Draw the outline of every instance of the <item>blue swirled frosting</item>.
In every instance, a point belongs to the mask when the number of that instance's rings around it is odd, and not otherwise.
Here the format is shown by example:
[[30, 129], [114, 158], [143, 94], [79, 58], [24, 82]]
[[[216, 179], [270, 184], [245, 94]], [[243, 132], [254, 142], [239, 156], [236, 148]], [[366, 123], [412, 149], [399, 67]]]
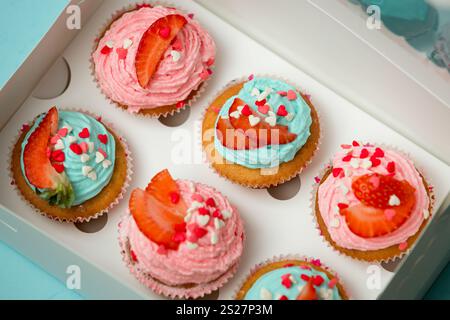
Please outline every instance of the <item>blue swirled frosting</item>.
[[[58, 111], [59, 116], [58, 129], [66, 127], [72, 128], [72, 131], [65, 137], [60, 138], [63, 142], [64, 146], [65, 161], [63, 163], [65, 168], [65, 172], [72, 185], [75, 195], [75, 199], [72, 205], [79, 205], [99, 194], [102, 190], [109, 182], [113, 174], [115, 159], [115, 139], [102, 123], [90, 116], [82, 113], [69, 111]], [[86, 162], [82, 164], [80, 155], [75, 154], [69, 147], [69, 136], [76, 137], [76, 143], [86, 142], [91, 141], [94, 145], [93, 152], [88, 153], [90, 159]], [[31, 188], [35, 190], [34, 186], [30, 184], [25, 174], [23, 159], [23, 152], [30, 136], [34, 132], [46, 114], [42, 114], [36, 120], [33, 125], [27, 133], [21, 145], [21, 169], [26, 181]], [[100, 148], [105, 151], [108, 159], [112, 164], [104, 169], [102, 162], [96, 164], [95, 157], [95, 153]], [[93, 180], [82, 174], [82, 166], [90, 166], [95, 170], [97, 178]], [[83, 129], [88, 128], [91, 137], [83, 139], [78, 136]], [[103, 144], [97, 138], [99, 134], [107, 134], [107, 143]]]
[[[245, 150], [234, 150], [223, 146], [217, 135], [217, 130], [214, 139], [215, 149], [228, 161], [253, 169], [272, 168], [277, 166], [282, 163], [291, 161], [299, 150], [304, 146], [310, 135], [310, 127], [312, 123], [311, 113], [311, 109], [294, 87], [282, 81], [268, 78], [255, 77], [254, 79], [245, 83], [239, 94], [228, 99], [221, 109], [216, 122], [222, 117], [227, 117], [235, 98], [239, 98], [246, 102], [252, 109], [258, 112], [258, 108], [255, 104], [257, 97], [251, 94], [255, 87], [261, 92], [265, 91], [268, 88], [273, 89], [266, 99], [269, 106], [271, 106], [275, 113], [280, 105], [284, 105], [288, 113], [292, 113], [293, 117], [290, 122], [284, 117], [277, 117], [277, 124], [288, 126], [290, 132], [297, 135], [296, 139], [289, 143], [281, 145], [269, 145], [255, 149]], [[282, 96], [277, 93], [281, 91], [287, 92], [291, 90], [297, 92], [297, 98], [294, 100], [289, 100], [286, 96]]]
[[[298, 266], [289, 266], [291, 267], [286, 267], [267, 272], [258, 279], [255, 282], [247, 292], [244, 299], [247, 300], [261, 300], [265, 298], [262, 295], [262, 290], [268, 291], [270, 294], [273, 300], [277, 299], [281, 296], [285, 296], [290, 300], [295, 300], [300, 293], [302, 288], [307, 283], [301, 277], [301, 275], [306, 275], [309, 277], [319, 275], [324, 279], [323, 283], [319, 286], [315, 286], [316, 292], [319, 299], [336, 300], [343, 300], [336, 285], [332, 288], [328, 288], [328, 284], [331, 279], [323, 272], [314, 269], [308, 270], [302, 269]], [[281, 283], [282, 275], [290, 274], [295, 281], [290, 288], [287, 288]]]

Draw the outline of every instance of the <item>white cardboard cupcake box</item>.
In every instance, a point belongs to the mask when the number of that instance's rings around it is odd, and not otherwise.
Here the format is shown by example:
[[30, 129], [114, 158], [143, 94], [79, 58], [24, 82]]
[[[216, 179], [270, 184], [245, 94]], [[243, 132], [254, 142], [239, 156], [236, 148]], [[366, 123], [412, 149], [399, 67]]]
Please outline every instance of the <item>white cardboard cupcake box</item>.
[[[134, 1], [108, 0], [89, 0], [80, 3], [82, 30], [68, 30], [66, 22], [73, 12], [70, 8], [64, 11], [36, 48], [0, 93], [0, 148], [4, 151], [0, 157], [0, 179], [4, 181], [0, 193], [0, 239], [9, 244], [64, 282], [68, 279], [75, 265], [81, 272], [81, 294], [88, 298], [136, 298], [157, 299], [161, 298], [140, 284], [122, 262], [117, 239], [117, 223], [127, 208], [127, 199], [132, 188], [145, 186], [153, 175], [165, 167], [169, 168], [174, 177], [193, 180], [212, 185], [225, 194], [238, 208], [245, 221], [247, 240], [238, 274], [219, 291], [219, 299], [229, 299], [242, 279], [255, 264], [279, 254], [298, 254], [319, 258], [340, 275], [352, 297], [356, 299], [399, 298], [419, 298], [449, 260], [450, 226], [449, 212], [450, 150], [448, 146], [450, 112], [445, 91], [440, 91], [441, 82], [449, 83], [448, 75], [440, 74], [425, 63], [410, 66], [412, 71], [407, 75], [396, 65], [379, 53], [385, 49], [389, 55], [396, 48], [400, 57], [404, 52], [391, 44], [391, 39], [369, 34], [363, 37], [369, 41], [372, 36], [379, 42], [377, 51], [353, 35], [362, 17], [352, 12], [342, 0], [334, 8], [329, 1], [304, 1], [284, 0], [276, 2], [251, 0], [241, 1], [171, 1], [175, 5], [194, 14], [216, 40], [218, 51], [215, 72], [206, 90], [192, 108], [174, 119], [188, 118], [178, 127], [170, 127], [157, 120], [133, 116], [111, 105], [98, 89], [91, 76], [89, 59], [95, 36], [113, 12]], [[436, 201], [435, 212], [427, 228], [409, 255], [397, 264], [379, 265], [360, 262], [338, 254], [324, 243], [315, 228], [310, 210], [310, 194], [316, 175], [341, 145], [355, 139], [396, 146], [410, 154], [435, 187]], [[277, 200], [265, 190], [250, 190], [233, 184], [213, 174], [208, 165], [202, 161], [198, 132], [202, 112], [217, 91], [231, 80], [254, 73], [274, 74], [298, 83], [303, 91], [310, 94], [321, 115], [321, 123], [324, 135], [320, 149], [312, 163], [291, 186], [300, 186], [300, 191], [288, 200]], [[107, 218], [79, 227], [86, 231], [102, 226], [97, 232], [86, 233], [72, 224], [57, 223], [35, 213], [19, 196], [9, 180], [9, 149], [22, 125], [53, 105], [63, 108], [84, 108], [105, 118], [127, 139], [134, 158], [134, 174], [125, 199], [108, 213]], [[181, 143], [189, 144], [190, 156], [180, 163], [173, 155], [173, 149]], [[328, 11], [345, 17], [350, 26], [340, 25]], [[427, 79], [424, 86], [410, 76], [414, 71]], [[189, 137], [181, 142], [179, 137]]]

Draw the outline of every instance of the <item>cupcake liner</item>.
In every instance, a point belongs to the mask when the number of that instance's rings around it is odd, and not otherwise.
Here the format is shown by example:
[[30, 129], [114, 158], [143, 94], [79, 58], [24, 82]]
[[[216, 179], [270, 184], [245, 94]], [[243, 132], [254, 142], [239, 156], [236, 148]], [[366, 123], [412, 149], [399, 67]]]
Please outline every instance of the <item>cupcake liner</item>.
[[[203, 154], [203, 158], [213, 172], [217, 174], [220, 177], [237, 185], [255, 189], [261, 189], [275, 187], [291, 180], [301, 174], [306, 167], [311, 163], [320, 149], [322, 143], [323, 129], [320, 112], [312, 102], [308, 94], [304, 93], [304, 91], [299, 89], [300, 86], [285, 78], [280, 76], [276, 76], [269, 74], [252, 74], [250, 77], [246, 76], [239, 78], [235, 78], [222, 87], [208, 102], [207, 107], [203, 110], [197, 133], [201, 137], [199, 144]], [[227, 178], [214, 168], [212, 163], [203, 147], [203, 139], [202, 124], [205, 118], [207, 111], [217, 97], [221, 95], [226, 91], [237, 84], [244, 82], [249, 81], [251, 77], [265, 77], [277, 80], [282, 81], [296, 88], [306, 102], [312, 104], [317, 115], [320, 130], [316, 148], [308, 161], [304, 165], [287, 177], [283, 179], [281, 179], [276, 183], [259, 184], [257, 185], [242, 183]], [[267, 171], [272, 169], [272, 168], [258, 170]], [[226, 162], [229, 161], [222, 157]], [[299, 149], [298, 153], [302, 149]], [[230, 164], [234, 164], [231, 161]]]
[[[227, 283], [236, 273], [240, 263], [240, 259], [227, 271], [217, 279], [206, 284], [200, 284], [189, 288], [175, 287], [167, 285], [155, 279], [143, 270], [139, 268], [137, 264], [133, 260], [130, 251], [130, 246], [128, 236], [122, 230], [123, 221], [128, 218], [128, 214], [123, 216], [118, 225], [118, 239], [123, 261], [132, 274], [137, 278], [137, 280], [157, 294], [172, 299], [196, 299], [201, 298], [219, 289]], [[244, 246], [246, 237], [244, 228], [243, 233], [243, 244]]]
[[[238, 295], [241, 289], [250, 277], [251, 277], [258, 271], [262, 268], [274, 263], [286, 261], [290, 260], [294, 260], [303, 261], [315, 265], [319, 261], [320, 265], [318, 268], [322, 269], [337, 279], [347, 300], [351, 300], [352, 299], [348, 292], [345, 284], [343, 281], [335, 271], [324, 264], [319, 260], [314, 258], [298, 254], [287, 254], [281, 255], [274, 256], [263, 261], [253, 266], [247, 274], [240, 280], [236, 290], [234, 292], [233, 296], [233, 300], [237, 300]], [[342, 295], [341, 289], [339, 292]]]
[[[316, 211], [316, 202], [318, 190], [324, 176], [328, 172], [332, 166], [332, 161], [334, 154], [321, 169], [316, 177], [311, 190], [310, 199], [310, 213], [312, 216], [314, 224], [326, 246], [328, 247], [342, 256], [347, 256], [351, 258], [362, 262], [379, 264], [392, 262], [398, 259], [400, 259], [409, 254], [418, 239], [415, 240], [414, 243], [405, 250], [396, 255], [383, 259], [378, 260], [376, 259], [370, 261], [349, 255], [334, 247], [323, 235], [317, 220]], [[402, 150], [395, 146], [381, 143], [377, 144], [371, 143], [371, 145], [387, 150], [392, 150], [400, 154], [404, 157], [413, 161], [415, 167], [428, 186], [428, 194], [430, 203], [429, 206], [429, 212], [430, 216], [425, 220], [427, 225], [432, 218], [435, 201], [434, 188], [430, 178], [423, 172], [425, 172], [423, 168], [418, 166], [416, 161], [414, 161], [410, 154]], [[418, 234], [424, 231], [418, 230]]]
[[[17, 135], [13, 138], [8, 151], [9, 156], [8, 169], [9, 177], [12, 185], [21, 199], [25, 202], [37, 213], [54, 221], [72, 223], [82, 223], [91, 221], [92, 219], [96, 219], [108, 212], [122, 200], [126, 191], [130, 184], [132, 173], [133, 175], [133, 168], [131, 152], [125, 139], [122, 135], [119, 135], [117, 131], [111, 123], [107, 122], [102, 119], [102, 122], [106, 128], [115, 134], [117, 138], [124, 148], [125, 153], [127, 160], [127, 175], [119, 195], [110, 203], [108, 207], [88, 217], [75, 217], [72, 219], [66, 219], [54, 216], [40, 210], [36, 207], [24, 196], [15, 183], [15, 181], [12, 170], [12, 155], [15, 146], [23, 132], [22, 128], [19, 129]], [[84, 113], [96, 119], [100, 118], [94, 113], [77, 108], [65, 108], [61, 110]], [[31, 123], [34, 119], [31, 121], [25, 124]]]
[[[109, 104], [113, 105], [126, 114], [132, 114], [139, 117], [157, 119], [161, 117], [165, 118], [181, 112], [189, 106], [190, 107], [197, 101], [204, 92], [210, 81], [211, 77], [201, 82], [196, 90], [194, 90], [190, 93], [195, 92], [191, 97], [184, 101], [184, 106], [159, 114], [152, 115], [139, 112], [132, 112], [128, 111], [129, 107], [121, 104], [113, 100], [107, 95], [105, 94], [97, 80], [95, 73], [95, 64], [92, 55], [96, 50], [100, 40], [116, 19], [120, 18], [124, 14], [136, 10], [138, 5], [143, 5], [148, 4], [154, 6], [174, 7], [183, 14], [188, 15], [187, 11], [169, 2], [159, 1], [143, 1], [136, 3], [127, 5], [113, 12], [109, 19], [102, 26], [94, 39], [92, 49], [89, 56], [90, 66], [90, 72], [96, 86], [109, 103]], [[214, 65], [209, 67], [212, 70], [214, 70]], [[144, 109], [152, 109], [150, 108], [141, 108]]]

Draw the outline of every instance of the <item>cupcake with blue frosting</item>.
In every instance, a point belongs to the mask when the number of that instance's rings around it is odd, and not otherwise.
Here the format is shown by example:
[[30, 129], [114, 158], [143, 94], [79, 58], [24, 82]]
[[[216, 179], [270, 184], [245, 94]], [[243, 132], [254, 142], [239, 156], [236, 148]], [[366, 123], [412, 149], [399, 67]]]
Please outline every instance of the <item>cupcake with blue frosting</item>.
[[61, 221], [86, 221], [107, 211], [121, 198], [129, 175], [128, 156], [124, 142], [102, 122], [100, 118], [95, 118], [88, 114], [80, 112], [59, 110], [54, 106], [47, 112], [40, 115], [31, 123], [23, 126], [18, 140], [13, 148], [11, 167], [14, 184], [20, 192], [23, 197], [41, 213], [51, 218]]
[[319, 259], [311, 259], [295, 257], [282, 257], [257, 265], [246, 278], [238, 290], [235, 296], [235, 300], [347, 300], [349, 297], [337, 275], [327, 267], [323, 265]]
[[309, 96], [303, 94], [294, 86], [281, 80], [271, 78], [250, 76], [246, 81], [234, 81], [223, 90], [207, 109], [204, 118], [202, 128], [202, 143], [204, 151], [214, 170], [223, 176], [236, 183], [253, 188], [264, 188], [277, 185], [293, 178], [311, 161], [319, 145], [320, 129], [318, 114], [312, 104]]

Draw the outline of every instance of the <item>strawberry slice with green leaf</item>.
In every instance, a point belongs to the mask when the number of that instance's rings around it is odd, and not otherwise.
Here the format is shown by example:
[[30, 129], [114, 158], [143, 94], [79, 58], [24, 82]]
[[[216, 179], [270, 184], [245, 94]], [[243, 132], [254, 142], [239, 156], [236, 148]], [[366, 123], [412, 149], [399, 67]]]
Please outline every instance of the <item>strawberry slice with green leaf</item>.
[[161, 60], [168, 48], [179, 32], [185, 25], [188, 21], [181, 15], [175, 14], [173, 15], [169, 15], [159, 19], [150, 26], [141, 38], [135, 59], [135, 65], [137, 78], [140, 85], [143, 89], [147, 87]]
[[[240, 114], [239, 118], [232, 117], [232, 114], [239, 112], [239, 107], [242, 107], [246, 105], [244, 101], [238, 98], [236, 98], [229, 110], [228, 119], [219, 118], [216, 129], [221, 133], [218, 136], [224, 146], [231, 149], [238, 150], [246, 149], [246, 150], [259, 148], [268, 145], [278, 144], [281, 145], [289, 143], [293, 141], [297, 138], [296, 134], [289, 132], [289, 127], [281, 125], [270, 126], [260, 115], [250, 108], [245, 110], [250, 110], [249, 114]], [[250, 123], [249, 117], [259, 118], [259, 122], [253, 126]]]
[[30, 184], [36, 187], [40, 197], [46, 200], [52, 205], [56, 205], [63, 208], [67, 208], [71, 207], [75, 197], [72, 186], [68, 178], [64, 172], [58, 173], [52, 165], [47, 155], [47, 150], [49, 143], [50, 137], [56, 133], [58, 128], [58, 112], [55, 106], [48, 111], [34, 132], [29, 136], [28, 141], [24, 149], [23, 158], [25, 174]]
[[300, 293], [297, 297], [296, 300], [316, 300], [318, 299], [316, 290], [314, 286], [313, 281], [311, 278], [305, 285]]
[[[410, 216], [414, 207], [416, 201], [414, 196], [415, 190], [406, 180], [401, 181], [396, 179], [392, 176], [385, 176], [377, 174], [370, 174], [357, 177], [352, 184], [352, 189], [356, 197], [361, 201], [359, 204], [346, 208], [340, 210], [340, 213], [346, 218], [346, 222], [350, 230], [355, 234], [364, 238], [370, 238], [382, 236], [391, 233], [403, 225]], [[400, 202], [390, 205], [390, 200], [394, 195]]]

